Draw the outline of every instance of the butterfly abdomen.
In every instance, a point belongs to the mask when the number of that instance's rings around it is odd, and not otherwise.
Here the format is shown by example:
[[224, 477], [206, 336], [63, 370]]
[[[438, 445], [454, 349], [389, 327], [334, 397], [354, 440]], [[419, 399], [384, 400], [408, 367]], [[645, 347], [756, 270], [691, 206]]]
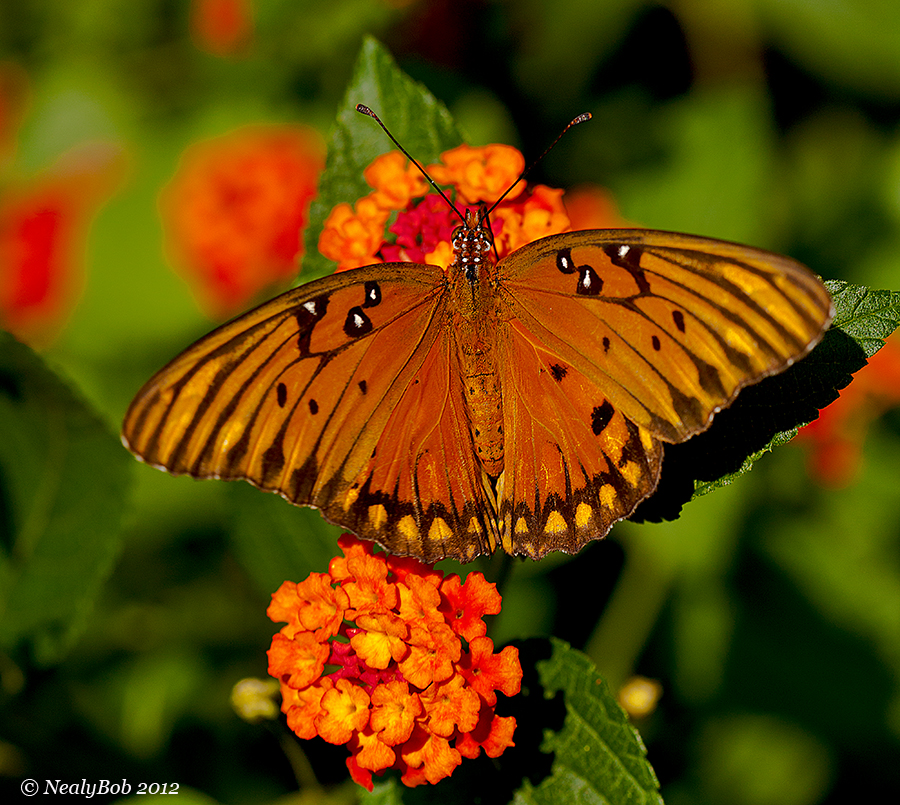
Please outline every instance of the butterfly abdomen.
[[460, 344], [459, 355], [464, 386], [466, 407], [474, 448], [477, 456], [487, 474], [495, 478], [502, 472], [504, 455], [503, 413], [499, 376], [495, 363], [495, 351], [481, 340], [474, 343]]

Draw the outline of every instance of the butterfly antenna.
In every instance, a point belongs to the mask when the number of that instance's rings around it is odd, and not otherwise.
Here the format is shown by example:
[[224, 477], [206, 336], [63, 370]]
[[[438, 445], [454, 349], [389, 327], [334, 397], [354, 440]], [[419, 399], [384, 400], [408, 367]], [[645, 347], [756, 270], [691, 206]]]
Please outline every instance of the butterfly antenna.
[[435, 189], [446, 202], [461, 221], [465, 222], [465, 219], [450, 199], [428, 174], [420, 163], [413, 157], [409, 153], [397, 140], [387, 128], [377, 115], [368, 107], [362, 104], [357, 104], [356, 109], [359, 113], [366, 115], [374, 119], [395, 145], [418, 169], [431, 186]]
[[579, 115], [567, 124], [564, 128], [549, 146], [545, 149], [541, 155], [525, 168], [516, 180], [493, 204], [485, 213], [485, 218], [493, 211], [518, 183], [524, 179], [531, 171], [547, 154], [571, 128], [592, 118], [591, 113], [586, 112]]

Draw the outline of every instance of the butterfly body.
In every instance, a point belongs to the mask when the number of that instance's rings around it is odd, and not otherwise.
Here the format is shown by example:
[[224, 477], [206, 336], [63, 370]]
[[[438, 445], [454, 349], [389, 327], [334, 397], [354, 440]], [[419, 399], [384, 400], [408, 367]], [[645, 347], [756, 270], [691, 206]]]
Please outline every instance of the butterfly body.
[[479, 219], [480, 214], [468, 209], [464, 223], [453, 235], [454, 260], [448, 268], [448, 277], [451, 288], [449, 304], [451, 318], [448, 332], [454, 343], [459, 373], [463, 380], [465, 404], [473, 448], [485, 472], [492, 478], [498, 477], [503, 469], [504, 440], [503, 435], [502, 394], [497, 356], [498, 349], [497, 340], [504, 324], [504, 307], [497, 280], [496, 266], [492, 253], [492, 240]]
[[454, 237], [454, 261], [448, 270], [412, 262], [379, 264], [336, 274], [287, 292], [209, 334], [164, 367], [137, 395], [124, 420], [123, 440], [142, 460], [176, 474], [246, 480], [298, 504], [318, 507], [328, 519], [399, 554], [412, 554], [430, 562], [450, 555], [464, 561], [497, 548], [538, 558], [555, 549], [571, 552], [604, 535], [657, 487], [665, 443], [681, 442], [707, 428], [716, 412], [730, 403], [742, 387], [780, 371], [812, 349], [832, 318], [831, 300], [819, 280], [796, 261], [759, 250], [704, 238], [645, 230], [602, 230], [571, 232], [540, 239], [495, 262], [491, 253], [492, 238], [479, 214], [469, 213]]

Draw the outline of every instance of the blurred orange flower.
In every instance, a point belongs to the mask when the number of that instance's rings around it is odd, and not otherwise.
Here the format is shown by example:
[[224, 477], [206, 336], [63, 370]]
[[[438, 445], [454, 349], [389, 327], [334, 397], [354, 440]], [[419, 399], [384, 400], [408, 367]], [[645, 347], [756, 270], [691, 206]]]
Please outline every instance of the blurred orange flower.
[[324, 162], [324, 145], [318, 132], [301, 126], [271, 126], [245, 127], [223, 136], [190, 146], [182, 156], [176, 175], [162, 193], [160, 203], [168, 250], [175, 265], [195, 289], [202, 306], [212, 317], [222, 318], [240, 311], [270, 286], [290, 280], [296, 274], [302, 249], [301, 235]]
[[[337, 262], [339, 271], [376, 263], [398, 261], [435, 264], [446, 268], [452, 260], [451, 236], [461, 219], [442, 197], [432, 191], [414, 165], [396, 150], [377, 157], [363, 173], [373, 192], [351, 204], [338, 204], [327, 219], [318, 244], [321, 254]], [[439, 164], [427, 166], [434, 181], [447, 186], [450, 198], [458, 205], [490, 204], [516, 183], [492, 213], [491, 225], [499, 258], [543, 236], [584, 228], [608, 228], [626, 226], [601, 188], [586, 189], [576, 198], [577, 225], [568, 212], [570, 195], [543, 185], [527, 187], [524, 182], [515, 183], [524, 166], [524, 158], [516, 149], [505, 145], [492, 145], [476, 148], [464, 145], [442, 153]]]
[[269, 652], [269, 673], [281, 681], [282, 708], [290, 728], [301, 738], [321, 737], [327, 742], [349, 746], [348, 767], [354, 780], [372, 791], [372, 774], [399, 768], [406, 786], [434, 783], [450, 775], [465, 757], [476, 758], [483, 749], [490, 757], [498, 757], [512, 742], [516, 719], [496, 715], [497, 689], [509, 697], [519, 692], [522, 674], [517, 648], [508, 647], [495, 654], [482, 617], [500, 612], [500, 595], [479, 573], [470, 573], [464, 583], [456, 574], [448, 576], [414, 559], [375, 553], [373, 547], [346, 533], [338, 542], [345, 556], [332, 559], [328, 574], [313, 574], [302, 584], [286, 581], [274, 595], [267, 614], [274, 622], [288, 622], [274, 638]]
[[45, 346], [59, 333], [82, 291], [87, 233], [96, 210], [118, 186], [124, 170], [124, 155], [118, 147], [107, 144], [88, 144], [71, 149], [50, 168], [30, 181], [11, 184], [0, 191], [0, 325], [33, 346]]
[[620, 215], [611, 193], [605, 189], [598, 186], [589, 184], [576, 187], [566, 192], [563, 201], [573, 231], [586, 229], [609, 228], [628, 228], [635, 225], [624, 220]]
[[842, 390], [838, 399], [820, 411], [817, 419], [800, 429], [795, 441], [808, 450], [808, 466], [810, 474], [824, 486], [837, 489], [851, 484], [858, 473], [862, 459], [862, 449], [869, 425], [888, 410], [900, 406], [900, 336], [894, 334], [854, 377], [853, 382]]
[[190, 27], [193, 40], [198, 48], [217, 56], [229, 56], [238, 54], [245, 50], [252, 39], [253, 31], [252, 7], [250, 0], [191, 0]]

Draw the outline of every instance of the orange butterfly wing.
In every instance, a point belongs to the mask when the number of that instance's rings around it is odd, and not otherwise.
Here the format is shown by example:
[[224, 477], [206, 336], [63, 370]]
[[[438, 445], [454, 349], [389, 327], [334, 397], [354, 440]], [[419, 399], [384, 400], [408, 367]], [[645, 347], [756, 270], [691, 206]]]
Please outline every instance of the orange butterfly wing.
[[344, 272], [289, 291], [213, 331], [182, 353], [153, 377], [136, 396], [125, 417], [122, 433], [126, 446], [147, 463], [170, 472], [201, 478], [243, 479], [299, 505], [315, 505], [330, 520], [399, 553], [416, 555], [433, 561], [449, 554], [468, 558], [494, 549], [497, 531], [469, 437], [459, 373], [454, 371], [447, 311], [446, 276], [439, 267], [397, 262]]
[[826, 289], [808, 269], [786, 257], [730, 243], [678, 234], [640, 230], [600, 230], [567, 233], [538, 240], [511, 254], [497, 266], [502, 294], [511, 319], [498, 345], [504, 401], [505, 471], [498, 485], [498, 504], [504, 549], [538, 558], [551, 550], [577, 551], [589, 540], [604, 536], [614, 522], [628, 515], [656, 487], [662, 458], [662, 442], [680, 442], [708, 428], [714, 414], [732, 401], [742, 387], [781, 371], [817, 344], [834, 313]]

